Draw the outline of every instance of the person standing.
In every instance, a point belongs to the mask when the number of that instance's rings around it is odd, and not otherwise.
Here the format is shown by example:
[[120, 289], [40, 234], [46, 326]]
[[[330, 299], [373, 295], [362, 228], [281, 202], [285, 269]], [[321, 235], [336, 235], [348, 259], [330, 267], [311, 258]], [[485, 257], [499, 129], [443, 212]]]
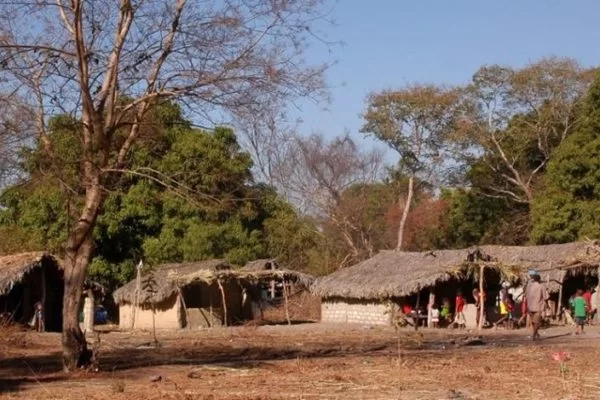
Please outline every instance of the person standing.
[[530, 318], [532, 330], [532, 340], [536, 340], [540, 338], [539, 330], [542, 320], [542, 314], [545, 310], [547, 305], [548, 295], [546, 290], [541, 283], [541, 276], [537, 273], [533, 273], [531, 276], [531, 280], [527, 286], [526, 292], [527, 310]]
[[454, 323], [456, 323], [460, 329], [466, 328], [466, 320], [464, 314], [465, 299], [462, 294], [462, 291], [458, 291], [455, 300], [455, 318]]
[[586, 305], [586, 322], [590, 324], [591, 325], [590, 317], [592, 312], [592, 292], [590, 288], [588, 287], [583, 293], [582, 297], [584, 298]]
[[586, 299], [585, 299], [583, 290], [578, 289], [575, 297], [573, 303], [574, 313], [574, 317], [576, 325], [576, 329], [575, 334], [577, 335], [583, 332], [585, 323], [586, 323], [588, 305]]

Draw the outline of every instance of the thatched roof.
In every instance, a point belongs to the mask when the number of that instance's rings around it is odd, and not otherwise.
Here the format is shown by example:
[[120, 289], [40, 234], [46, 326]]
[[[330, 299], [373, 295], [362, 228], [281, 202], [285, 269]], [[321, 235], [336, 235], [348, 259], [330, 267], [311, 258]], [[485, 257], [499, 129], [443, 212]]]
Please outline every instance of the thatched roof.
[[280, 265], [276, 259], [259, 259], [247, 263], [240, 271], [248, 277], [252, 277], [256, 280], [267, 280], [276, 279], [290, 281], [302, 286], [309, 287], [314, 282], [315, 278], [311, 275], [285, 268]]
[[[139, 304], [159, 303], [177, 293], [181, 288], [194, 282], [203, 282], [209, 284], [218, 280], [236, 280], [243, 285], [251, 285], [266, 280], [276, 279], [291, 281], [309, 288], [314, 280], [312, 276], [295, 271], [280, 268], [274, 269], [265, 269], [260, 267], [261, 263], [270, 262], [274, 260], [258, 260], [249, 264], [247, 268], [235, 270], [225, 260], [211, 260], [198, 262], [178, 264], [167, 264], [156, 267], [152, 272], [154, 283], [154, 294], [144, 289], [144, 283], [147, 278], [148, 274], [142, 276], [142, 289], [139, 295]], [[134, 279], [112, 293], [116, 304], [125, 303], [134, 303], [137, 284], [136, 279]]]
[[57, 268], [60, 269], [62, 268], [60, 260], [49, 254], [44, 252], [27, 252], [29, 253], [11, 254], [13, 255], [0, 256], [0, 295], [4, 295], [11, 291], [15, 284], [20, 282], [26, 274], [37, 267], [41, 267], [44, 262], [49, 262]]
[[260, 259], [249, 262], [240, 269], [243, 271], [257, 271], [272, 270], [281, 269], [276, 259]]
[[372, 258], [324, 277], [317, 279], [311, 290], [315, 294], [324, 297], [342, 297], [364, 299], [376, 299], [410, 295], [424, 287], [432, 286], [439, 282], [449, 280], [460, 267], [468, 263], [474, 254], [473, 250], [467, 249], [463, 250], [444, 250], [432, 252], [398, 252], [390, 250], [381, 251]]
[[[220, 274], [232, 270], [231, 266], [224, 260], [209, 260], [205, 261], [177, 264], [165, 264], [155, 267], [150, 273], [142, 274], [141, 283], [141, 290], [138, 296], [139, 304], [152, 303], [159, 303], [170, 297], [177, 292], [182, 287], [194, 281], [211, 282], [217, 279]], [[135, 299], [137, 284], [136, 278], [116, 290], [113, 294], [113, 298], [117, 304], [124, 303], [134, 303]], [[144, 289], [144, 283], [148, 281], [149, 274], [153, 279], [153, 287], [154, 293]]]
[[[427, 252], [408, 252], [382, 251], [372, 258], [350, 267], [318, 279], [311, 288], [312, 292], [323, 297], [342, 297], [364, 299], [376, 299], [410, 295], [423, 288], [432, 286], [437, 283], [446, 281], [455, 276], [463, 275], [482, 263], [490, 267], [497, 268], [506, 275], [525, 275], [528, 268], [537, 268], [544, 278], [556, 281], [563, 270], [574, 271], [578, 268], [587, 267], [597, 267], [600, 263], [600, 248], [596, 242], [579, 242], [574, 243], [539, 246], [485, 246], [456, 250], [439, 250]], [[552, 283], [548, 288], [553, 291]]]
[[506, 265], [512, 265], [519, 266], [525, 273], [528, 268], [534, 268], [539, 271], [543, 281], [547, 282], [548, 291], [558, 291], [562, 277], [583, 274], [596, 274], [600, 263], [600, 241], [584, 241], [563, 244], [532, 246], [480, 246], [481, 251], [493, 258]]

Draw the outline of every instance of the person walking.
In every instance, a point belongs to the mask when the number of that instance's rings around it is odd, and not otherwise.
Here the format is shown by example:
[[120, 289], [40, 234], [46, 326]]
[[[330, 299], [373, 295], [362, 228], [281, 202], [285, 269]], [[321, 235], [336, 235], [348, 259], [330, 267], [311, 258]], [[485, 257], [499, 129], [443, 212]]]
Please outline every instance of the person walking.
[[547, 306], [548, 295], [546, 290], [542, 284], [540, 275], [536, 272], [531, 275], [531, 279], [527, 287], [526, 291], [527, 311], [531, 321], [532, 333], [532, 340], [536, 340], [540, 338], [539, 330], [542, 320], [542, 315]]

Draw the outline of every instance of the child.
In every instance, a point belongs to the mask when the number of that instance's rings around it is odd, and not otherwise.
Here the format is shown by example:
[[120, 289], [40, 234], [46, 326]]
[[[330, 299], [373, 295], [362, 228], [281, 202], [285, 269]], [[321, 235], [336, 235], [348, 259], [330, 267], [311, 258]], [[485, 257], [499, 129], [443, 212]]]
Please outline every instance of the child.
[[450, 308], [451, 308], [450, 302], [448, 298], [443, 298], [443, 302], [441, 312], [440, 311], [440, 316], [445, 325], [449, 323], [451, 318]]
[[437, 305], [434, 304], [431, 309], [431, 319], [433, 328], [438, 328], [440, 316], [440, 312], [437, 306]]
[[460, 329], [461, 329], [465, 328], [466, 324], [466, 320], [464, 314], [465, 299], [464, 298], [461, 291], [458, 291], [455, 300], [455, 318], [454, 323], [456, 323]]
[[583, 297], [584, 291], [578, 288], [575, 298], [573, 302], [575, 323], [576, 323], [576, 329], [575, 334], [585, 333], [583, 331], [587, 316], [587, 304], [585, 298]]
[[499, 313], [501, 318], [493, 324], [496, 329], [500, 324], [505, 323], [506, 327], [508, 327], [509, 314], [509, 310], [508, 306], [507, 297], [505, 297], [500, 299], [499, 306]]
[[514, 318], [513, 314], [514, 310], [514, 299], [512, 294], [508, 294], [507, 297], [506, 302], [507, 312], [508, 310], [507, 329], [513, 330], [514, 326]]

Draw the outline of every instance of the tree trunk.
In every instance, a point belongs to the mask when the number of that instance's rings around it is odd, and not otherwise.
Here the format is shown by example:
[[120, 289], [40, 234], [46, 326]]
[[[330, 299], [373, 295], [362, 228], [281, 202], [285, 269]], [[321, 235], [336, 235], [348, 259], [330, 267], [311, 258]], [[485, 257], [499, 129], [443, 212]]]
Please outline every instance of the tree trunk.
[[78, 367], [88, 364], [91, 360], [91, 355], [87, 347], [87, 343], [85, 337], [80, 328], [79, 319], [79, 312], [82, 301], [83, 287], [90, 258], [92, 246], [92, 239], [90, 235], [83, 242], [78, 252], [67, 251], [67, 255], [65, 263], [64, 293], [63, 302], [63, 327], [62, 334], [63, 356], [63, 367], [66, 372], [75, 370]]
[[85, 202], [78, 221], [71, 231], [67, 242], [64, 275], [63, 320], [62, 342], [63, 350], [63, 367], [65, 372], [72, 371], [79, 367], [89, 365], [92, 360], [92, 353], [88, 350], [86, 340], [80, 328], [79, 319], [79, 312], [81, 308], [83, 288], [93, 249], [93, 239], [92, 234], [103, 199], [99, 175], [93, 175], [89, 173], [91, 183], [86, 189]]
[[396, 251], [401, 251], [403, 244], [405, 227], [409, 212], [412, 201], [414, 190], [414, 176], [410, 176], [408, 184], [408, 193], [399, 226], [398, 233], [398, 239], [396, 249]]

